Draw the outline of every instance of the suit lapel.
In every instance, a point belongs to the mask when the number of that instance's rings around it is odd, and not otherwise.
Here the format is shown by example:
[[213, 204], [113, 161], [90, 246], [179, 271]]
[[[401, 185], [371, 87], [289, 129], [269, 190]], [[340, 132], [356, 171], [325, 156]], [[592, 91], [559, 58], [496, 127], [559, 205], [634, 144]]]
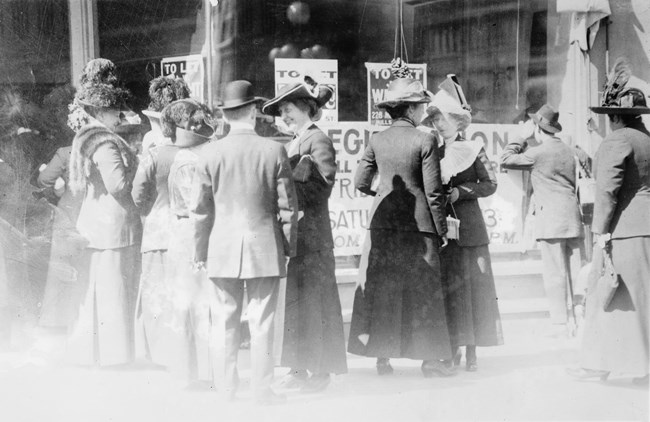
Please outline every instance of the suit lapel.
[[302, 152], [303, 146], [307, 141], [314, 133], [318, 128], [315, 124], [312, 124], [303, 135], [299, 140], [299, 144], [297, 149], [299, 155], [302, 155]]

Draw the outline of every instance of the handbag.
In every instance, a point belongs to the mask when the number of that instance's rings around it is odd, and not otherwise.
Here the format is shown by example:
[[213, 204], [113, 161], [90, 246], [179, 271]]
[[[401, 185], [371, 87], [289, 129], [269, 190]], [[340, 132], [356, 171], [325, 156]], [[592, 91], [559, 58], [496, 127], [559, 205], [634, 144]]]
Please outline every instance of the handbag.
[[[593, 206], [595, 201], [596, 187], [596, 182], [587, 169], [580, 161], [577, 156], [575, 157], [576, 163], [576, 190], [580, 204], [583, 209], [587, 206]], [[579, 171], [581, 167], [582, 172]]]
[[607, 310], [619, 286], [619, 277], [613, 265], [611, 254], [611, 243], [608, 243], [606, 247], [602, 250], [603, 258], [602, 265], [596, 287], [596, 291], [598, 300], [603, 308], [603, 310]]
[[446, 218], [447, 224], [447, 239], [454, 239], [458, 240], [460, 237], [460, 221], [457, 217], [453, 204], [452, 205], [450, 201], [450, 204], [453, 216], [449, 214]]

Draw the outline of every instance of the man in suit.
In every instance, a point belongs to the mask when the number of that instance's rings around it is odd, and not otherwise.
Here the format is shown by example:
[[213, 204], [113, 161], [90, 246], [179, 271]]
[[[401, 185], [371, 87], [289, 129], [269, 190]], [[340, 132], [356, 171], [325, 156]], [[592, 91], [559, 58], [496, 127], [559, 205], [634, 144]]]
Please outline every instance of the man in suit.
[[[535, 202], [535, 237], [539, 242], [542, 255], [544, 285], [549, 303], [551, 319], [554, 324], [567, 324], [573, 316], [571, 307], [566, 304], [572, 304], [571, 291], [572, 282], [577, 279], [577, 275], [581, 266], [583, 247], [582, 237], [583, 233], [578, 199], [576, 193], [576, 163], [574, 150], [555, 135], [562, 130], [559, 120], [559, 114], [552, 106], [545, 104], [539, 111], [531, 116], [532, 120], [523, 126], [530, 130], [540, 145], [530, 148], [524, 147], [525, 139], [530, 138], [531, 133], [507, 145], [501, 157], [501, 164], [504, 168], [521, 169], [530, 169]], [[574, 334], [569, 330], [568, 335]]]
[[283, 401], [284, 397], [276, 395], [270, 388], [273, 376], [273, 323], [278, 295], [280, 278], [286, 276], [285, 256], [295, 255], [298, 205], [287, 154], [282, 145], [257, 135], [254, 130], [257, 103], [263, 99], [254, 95], [252, 84], [247, 81], [233, 81], [225, 87], [222, 111], [231, 128], [227, 137], [206, 146], [198, 162], [192, 216], [195, 220], [195, 265], [200, 268], [205, 265], [208, 275], [217, 287], [217, 308], [222, 313], [216, 318], [217, 338], [217, 353], [215, 378], [223, 381], [223, 392], [227, 400], [234, 399], [238, 384], [237, 358], [240, 341], [240, 321], [243, 304], [244, 284], [248, 295], [248, 314], [251, 337], [252, 388], [256, 401], [261, 404], [272, 404]]

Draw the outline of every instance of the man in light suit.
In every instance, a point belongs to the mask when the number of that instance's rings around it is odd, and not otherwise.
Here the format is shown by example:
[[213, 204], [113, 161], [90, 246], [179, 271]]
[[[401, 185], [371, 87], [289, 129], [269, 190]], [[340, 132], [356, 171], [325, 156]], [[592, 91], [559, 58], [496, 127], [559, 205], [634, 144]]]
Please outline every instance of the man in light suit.
[[225, 87], [222, 111], [231, 128], [227, 137], [206, 146], [198, 162], [192, 216], [195, 220], [195, 262], [198, 268], [205, 265], [209, 276], [217, 288], [219, 317], [217, 317], [217, 363], [215, 373], [217, 379], [223, 382], [223, 392], [227, 400], [234, 399], [238, 385], [237, 358], [240, 341], [240, 320], [243, 304], [244, 284], [248, 295], [248, 315], [251, 337], [252, 390], [256, 401], [261, 404], [272, 404], [283, 401], [284, 397], [274, 394], [270, 387], [273, 376], [273, 323], [278, 295], [280, 278], [286, 276], [285, 256], [295, 255], [298, 207], [291, 171], [286, 152], [281, 144], [257, 135], [254, 130], [257, 103], [263, 99], [254, 95], [252, 85], [247, 81], [233, 81]]
[[[553, 324], [567, 324], [573, 316], [569, 311], [567, 299], [572, 289], [567, 290], [577, 278], [581, 264], [584, 247], [581, 238], [583, 234], [578, 198], [576, 192], [576, 162], [574, 150], [554, 135], [563, 129], [558, 121], [559, 113], [551, 106], [545, 103], [536, 114], [531, 115], [532, 121], [529, 126], [540, 145], [528, 149], [524, 147], [525, 137], [507, 145], [501, 157], [501, 164], [504, 168], [523, 169], [530, 169], [535, 201], [535, 237], [539, 241], [542, 255], [544, 285], [549, 303], [550, 316]], [[571, 335], [572, 327], [567, 326]]]

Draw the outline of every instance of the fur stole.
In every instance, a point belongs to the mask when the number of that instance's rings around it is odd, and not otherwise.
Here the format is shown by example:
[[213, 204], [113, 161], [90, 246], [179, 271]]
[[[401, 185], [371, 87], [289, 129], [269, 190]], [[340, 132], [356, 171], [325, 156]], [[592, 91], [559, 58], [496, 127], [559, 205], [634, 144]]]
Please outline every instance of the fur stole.
[[94, 123], [83, 126], [77, 133], [73, 141], [70, 159], [70, 166], [69, 183], [71, 190], [75, 193], [79, 193], [85, 190], [92, 165], [92, 156], [100, 146], [110, 142], [117, 148], [121, 155], [125, 167], [129, 170], [133, 171], [137, 165], [137, 157], [128, 145], [126, 141], [103, 125]]

